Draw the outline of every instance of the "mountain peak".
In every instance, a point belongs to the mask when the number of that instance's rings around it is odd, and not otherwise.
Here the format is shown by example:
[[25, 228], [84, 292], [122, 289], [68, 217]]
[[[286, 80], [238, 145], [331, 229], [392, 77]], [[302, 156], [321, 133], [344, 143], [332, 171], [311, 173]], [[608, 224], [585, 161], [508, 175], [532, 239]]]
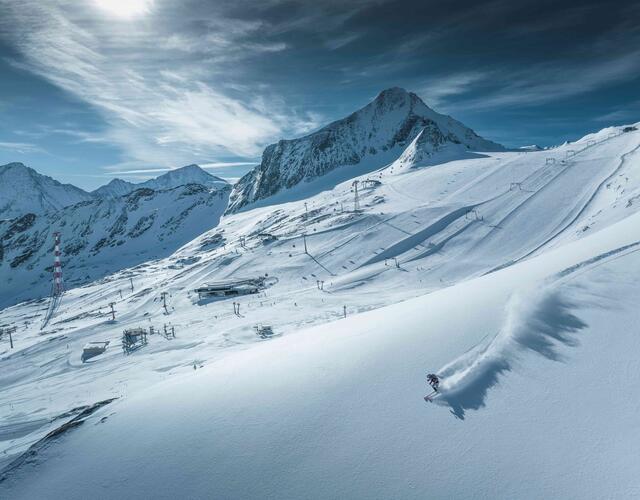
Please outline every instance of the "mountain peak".
[[90, 199], [90, 194], [70, 184], [62, 184], [48, 176], [40, 174], [33, 169], [19, 162], [13, 162], [8, 164], [0, 166], [0, 218], [13, 218], [29, 212], [38, 214], [58, 210], [66, 206]]
[[190, 164], [185, 166], [169, 170], [165, 175], [169, 174], [173, 174], [181, 172], [187, 173], [185, 172], [198, 173], [203, 173], [209, 175], [203, 168], [196, 164]]
[[407, 97], [411, 94], [405, 89], [400, 87], [391, 87], [381, 91], [376, 98], [376, 100], [380, 99], [384, 99], [400, 97]]
[[29, 167], [20, 162], [11, 162], [9, 163], [4, 165], [0, 165], [0, 169], [3, 170], [5, 169], [20, 168], [28, 169]]
[[0, 174], [9, 175], [36, 176], [47, 177], [37, 173], [34, 169], [33, 169], [20, 162], [13, 162], [0, 166]]
[[414, 111], [417, 106], [422, 106], [426, 110], [433, 112], [418, 95], [403, 88], [399, 87], [391, 87], [380, 92], [371, 104], [384, 104], [389, 103], [396, 106], [408, 105], [408, 110]]
[[173, 185], [169, 187], [176, 187], [175, 182], [181, 182], [182, 184], [193, 183], [208, 185], [212, 183], [222, 183], [227, 184], [227, 182], [220, 178], [206, 172], [203, 168], [196, 164], [192, 164], [171, 170], [151, 181], [143, 182], [144, 186], [148, 184], [163, 185], [170, 180]]
[[196, 164], [191, 164], [186, 166], [170, 170], [159, 176], [141, 183], [134, 184], [117, 178], [112, 180], [107, 184], [93, 191], [92, 194], [99, 197], [117, 197], [125, 195], [139, 188], [146, 188], [156, 190], [161, 190], [172, 189], [182, 185], [191, 184], [200, 184], [210, 188], [224, 188], [229, 184], [225, 180], [210, 174]]
[[[234, 187], [230, 202], [229, 212], [237, 211], [252, 203], [272, 196], [279, 192], [288, 190], [303, 182], [308, 182], [323, 176], [336, 169], [342, 170], [331, 176], [334, 183], [336, 179], [346, 180], [356, 175], [352, 166], [360, 165], [357, 172], [371, 171], [395, 161], [412, 141], [424, 130], [421, 139], [431, 144], [420, 144], [420, 150], [431, 155], [438, 154], [445, 149], [463, 151], [494, 151], [503, 149], [501, 146], [481, 138], [472, 130], [450, 117], [437, 113], [426, 105], [417, 95], [399, 87], [391, 87], [379, 93], [374, 100], [345, 118], [335, 121], [313, 133], [298, 139], [280, 141], [267, 147], [264, 151], [261, 164], [242, 178]], [[290, 192], [283, 196], [296, 196]]]
[[114, 186], [127, 185], [132, 184], [128, 182], [119, 178], [115, 178], [111, 180], [104, 186]]
[[92, 195], [100, 197], [116, 197], [124, 195], [130, 192], [135, 188], [135, 184], [125, 181], [119, 178], [114, 178], [105, 185], [98, 188], [91, 192]]

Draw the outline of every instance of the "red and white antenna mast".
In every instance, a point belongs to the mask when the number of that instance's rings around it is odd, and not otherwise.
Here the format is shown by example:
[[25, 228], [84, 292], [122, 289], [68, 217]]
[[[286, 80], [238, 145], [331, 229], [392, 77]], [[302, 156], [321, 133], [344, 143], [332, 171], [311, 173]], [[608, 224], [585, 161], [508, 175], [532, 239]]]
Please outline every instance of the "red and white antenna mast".
[[64, 287], [62, 277], [62, 270], [60, 257], [61, 255], [60, 244], [60, 240], [61, 236], [60, 232], [53, 232], [54, 240], [54, 256], [53, 279], [53, 296], [61, 296], [64, 291]]

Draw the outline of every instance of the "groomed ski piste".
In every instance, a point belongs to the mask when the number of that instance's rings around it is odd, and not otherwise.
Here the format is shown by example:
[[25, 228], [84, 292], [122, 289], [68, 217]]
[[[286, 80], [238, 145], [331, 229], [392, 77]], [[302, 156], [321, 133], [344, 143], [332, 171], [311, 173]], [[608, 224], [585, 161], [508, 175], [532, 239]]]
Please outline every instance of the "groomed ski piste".
[[[382, 184], [359, 188], [360, 211], [355, 211], [351, 180], [332, 186], [329, 179], [308, 199], [253, 209], [224, 217], [219, 225], [163, 260], [149, 262], [67, 292], [45, 330], [39, 330], [47, 301], [20, 304], [0, 311], [0, 324], [19, 324], [13, 352], [1, 341], [0, 497], [15, 498], [632, 498], [640, 495], [638, 466], [640, 393], [640, 321], [640, 132], [614, 127], [547, 151], [491, 153], [424, 167], [397, 162], [358, 178], [378, 180]], [[269, 275], [271, 286], [258, 294], [226, 298], [199, 298], [192, 290], [205, 283]], [[147, 345], [126, 356], [119, 347], [123, 328], [175, 326], [176, 339], [152, 336]], [[82, 346], [90, 341], [111, 341], [106, 353], [81, 363]], [[429, 371], [441, 375], [441, 390], [432, 403], [424, 402]], [[256, 324], [271, 325], [276, 336], [265, 340], [255, 334]], [[116, 321], [109, 321], [109, 302], [115, 302]], [[164, 309], [160, 293], [167, 292], [168, 313]]]

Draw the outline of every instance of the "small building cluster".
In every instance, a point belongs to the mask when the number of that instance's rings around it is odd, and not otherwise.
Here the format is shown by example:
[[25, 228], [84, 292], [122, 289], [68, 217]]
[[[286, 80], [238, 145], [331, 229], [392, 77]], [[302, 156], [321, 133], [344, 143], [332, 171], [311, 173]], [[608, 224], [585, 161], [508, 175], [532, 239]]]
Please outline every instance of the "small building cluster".
[[272, 243], [278, 240], [277, 236], [270, 233], [260, 233], [256, 236], [261, 239], [262, 244], [265, 245]]
[[101, 342], [99, 341], [86, 343], [83, 348], [83, 352], [81, 358], [83, 363], [92, 358], [104, 353], [109, 345], [111, 341], [105, 341]]
[[207, 283], [194, 290], [199, 296], [199, 298], [208, 297], [224, 297], [251, 294], [255, 294], [265, 288], [265, 277], [239, 279], [217, 282]]
[[148, 344], [147, 337], [147, 330], [143, 328], [138, 327], [124, 330], [122, 338], [122, 348], [126, 355]]
[[374, 188], [378, 187], [382, 185], [382, 182], [376, 179], [375, 179], [368, 178], [361, 181], [361, 186], [364, 188]]
[[271, 326], [265, 325], [260, 325], [262, 324], [254, 326], [254, 328], [258, 336], [263, 339], [266, 339], [271, 337], [274, 336], [274, 332]]

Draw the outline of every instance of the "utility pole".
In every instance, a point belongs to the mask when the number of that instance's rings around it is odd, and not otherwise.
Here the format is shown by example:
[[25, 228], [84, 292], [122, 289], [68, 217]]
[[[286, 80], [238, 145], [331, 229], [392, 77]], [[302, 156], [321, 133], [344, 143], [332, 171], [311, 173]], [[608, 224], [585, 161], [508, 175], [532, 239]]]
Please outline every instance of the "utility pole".
[[12, 336], [12, 333], [14, 333], [17, 331], [17, 327], [13, 325], [13, 327], [0, 328], [0, 339], [4, 336], [2, 335], [9, 334], [10, 346], [12, 350], [14, 347]]
[[358, 187], [359, 182], [360, 181], [356, 180], [351, 184], [354, 188], [354, 211], [357, 212], [360, 210]]
[[60, 246], [61, 234], [60, 232], [53, 232], [54, 240], [54, 256], [53, 279], [53, 296], [57, 297], [62, 295], [64, 291], [64, 288], [62, 279], [61, 254]]
[[309, 254], [307, 247], [306, 237], [306, 233], [303, 233], [304, 250], [305, 254]]
[[110, 302], [109, 305], [111, 309], [112, 321], [115, 321], [116, 319], [114, 306], [115, 304], [115, 302]]
[[130, 282], [131, 292], [135, 291], [134, 290], [133, 280], [131, 276], [130, 278]]
[[162, 292], [161, 295], [161, 297], [163, 301], [163, 305], [166, 314], [169, 314], [168, 308], [167, 307], [166, 298], [168, 294], [168, 292]]

